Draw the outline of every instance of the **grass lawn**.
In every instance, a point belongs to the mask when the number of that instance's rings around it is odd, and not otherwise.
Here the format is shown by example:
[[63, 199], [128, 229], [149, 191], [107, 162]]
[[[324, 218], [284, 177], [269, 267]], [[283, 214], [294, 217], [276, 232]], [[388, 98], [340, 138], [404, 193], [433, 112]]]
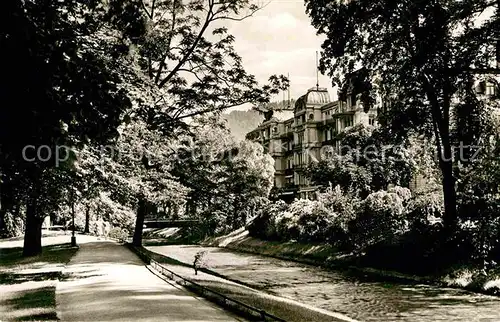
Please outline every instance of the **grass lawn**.
[[45, 246], [41, 255], [26, 258], [22, 257], [22, 247], [3, 248], [0, 241], [0, 321], [53, 320], [57, 320], [55, 297], [55, 289], [60, 273], [64, 266], [76, 252], [77, 248], [73, 248], [69, 244], [62, 244]]

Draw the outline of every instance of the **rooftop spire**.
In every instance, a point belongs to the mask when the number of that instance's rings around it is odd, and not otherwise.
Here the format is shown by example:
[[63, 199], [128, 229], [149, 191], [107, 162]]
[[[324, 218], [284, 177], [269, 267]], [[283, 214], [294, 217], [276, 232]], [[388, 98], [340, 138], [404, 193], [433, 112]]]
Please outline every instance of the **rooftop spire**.
[[285, 90], [283, 90], [282, 94], [283, 98], [282, 96], [282, 101], [280, 105], [283, 110], [286, 109], [285, 106], [285, 100], [286, 102], [285, 97]]
[[291, 106], [290, 101], [290, 79], [289, 72], [287, 76], [287, 77], [289, 81], [289, 85], [287, 90], [288, 94], [288, 109], [290, 109], [290, 104]]
[[318, 51], [316, 51], [316, 76], [317, 80], [316, 87], [318, 91], [319, 89], [319, 75], [318, 58]]

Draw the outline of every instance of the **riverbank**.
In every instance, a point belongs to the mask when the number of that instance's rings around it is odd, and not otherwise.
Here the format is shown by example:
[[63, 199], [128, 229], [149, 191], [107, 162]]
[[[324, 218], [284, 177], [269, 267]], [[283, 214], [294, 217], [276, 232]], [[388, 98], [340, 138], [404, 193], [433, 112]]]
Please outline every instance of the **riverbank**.
[[359, 265], [359, 257], [352, 254], [339, 254], [335, 248], [325, 244], [308, 244], [293, 242], [266, 241], [249, 236], [248, 231], [242, 228], [226, 235], [199, 240], [186, 235], [182, 229], [166, 229], [153, 232], [149, 237], [148, 245], [169, 245], [196, 244], [213, 247], [221, 247], [251, 254], [263, 255], [275, 258], [298, 262], [328, 269], [339, 270], [348, 270], [382, 280], [404, 283], [413, 283], [434, 285], [440, 287], [450, 287], [490, 295], [500, 296], [500, 269], [487, 272], [467, 267], [457, 267], [443, 274], [427, 275], [414, 275], [393, 270], [372, 268], [368, 265]]
[[500, 275], [495, 272], [484, 272], [464, 267], [458, 268], [443, 275], [431, 276], [423, 276], [404, 274], [400, 272], [353, 265], [356, 261], [356, 257], [352, 255], [338, 255], [333, 247], [323, 244], [304, 244], [293, 242], [284, 242], [266, 241], [251, 237], [246, 229], [239, 229], [229, 234], [219, 237], [205, 239], [199, 243], [206, 246], [221, 247], [243, 252], [268, 256], [281, 259], [294, 261], [330, 269], [352, 270], [366, 275], [382, 278], [389, 281], [431, 284], [441, 287], [453, 287], [489, 295], [500, 296]]
[[[183, 266], [193, 274], [192, 263], [197, 253], [204, 253], [203, 265], [211, 275], [220, 276], [229, 281], [234, 281], [265, 293], [292, 300], [303, 304], [332, 312], [337, 312], [352, 319], [369, 322], [385, 321], [393, 322], [455, 321], [459, 322], [482, 321], [500, 321], [500, 298], [463, 290], [458, 288], [441, 287], [420, 283], [391, 282], [383, 278], [374, 278], [358, 272], [340, 269], [326, 269], [312, 265], [234, 250], [227, 248], [193, 245], [177, 245], [168, 245], [144, 246], [149, 250], [170, 257], [172, 264]], [[310, 321], [316, 319], [304, 319]], [[253, 300], [254, 296], [248, 298]]]
[[[356, 321], [340, 313], [311, 306], [285, 297], [281, 297], [272, 292], [263, 292], [261, 285], [243, 281], [239, 278], [233, 278], [224, 272], [219, 270], [211, 265], [207, 265], [211, 268], [201, 267], [196, 274], [192, 267], [192, 260], [195, 255], [194, 248], [189, 246], [179, 246], [183, 250], [171, 252], [170, 250], [162, 251], [163, 246], [146, 246], [142, 248], [136, 248], [129, 245], [146, 263], [150, 264], [154, 261], [169, 271], [164, 275], [175, 280], [185, 287], [215, 303], [227, 309], [238, 313], [252, 321], [256, 318], [260, 321], [260, 316], [252, 313], [264, 312], [270, 314], [269, 320], [274, 321], [273, 316], [286, 321], [319, 321], [329, 322], [338, 321]], [[223, 262], [234, 262], [233, 258], [218, 258]], [[213, 252], [207, 256], [213, 260]], [[157, 265], [151, 265], [154, 269]], [[184, 280], [178, 280], [179, 276]], [[169, 274], [173, 272], [176, 276]], [[248, 310], [251, 306], [252, 310]]]

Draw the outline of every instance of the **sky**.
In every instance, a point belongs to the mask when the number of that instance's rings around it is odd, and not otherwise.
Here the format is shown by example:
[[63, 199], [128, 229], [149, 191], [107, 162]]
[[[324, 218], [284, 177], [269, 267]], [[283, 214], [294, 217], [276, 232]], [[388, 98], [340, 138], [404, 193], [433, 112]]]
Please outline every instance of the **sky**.
[[[306, 14], [304, 0], [272, 0], [267, 5], [252, 16], [240, 22], [224, 21], [230, 32], [235, 38], [235, 48], [242, 58], [246, 71], [255, 75], [260, 84], [265, 84], [270, 75], [277, 74], [289, 75], [291, 97], [295, 99], [306, 93], [307, 89], [316, 86], [316, 51], [319, 52], [324, 38], [316, 35], [316, 31], [310, 24], [309, 18]], [[328, 89], [331, 100], [337, 100], [337, 91], [333, 89], [329, 77], [319, 74], [319, 85]], [[478, 23], [483, 22], [494, 13], [493, 8], [489, 8], [476, 18]], [[283, 94], [273, 96], [272, 101], [283, 100]], [[233, 109], [247, 110], [252, 106], [248, 104]]]
[[[321, 50], [322, 38], [316, 35], [316, 31], [310, 24], [309, 18], [305, 13], [304, 0], [274, 0], [250, 17], [240, 22], [232, 22], [227, 26], [230, 32], [235, 38], [235, 48], [242, 58], [246, 71], [255, 75], [260, 84], [265, 84], [270, 76], [274, 74], [282, 74], [286, 76], [289, 72], [290, 86], [290, 96], [295, 99], [306, 93], [307, 89], [316, 86], [316, 52]], [[332, 100], [336, 98], [336, 94], [333, 89], [329, 77], [319, 74], [319, 85], [328, 89]], [[283, 94], [273, 96], [272, 100], [283, 100]], [[235, 109], [247, 110], [250, 106], [242, 106]]]

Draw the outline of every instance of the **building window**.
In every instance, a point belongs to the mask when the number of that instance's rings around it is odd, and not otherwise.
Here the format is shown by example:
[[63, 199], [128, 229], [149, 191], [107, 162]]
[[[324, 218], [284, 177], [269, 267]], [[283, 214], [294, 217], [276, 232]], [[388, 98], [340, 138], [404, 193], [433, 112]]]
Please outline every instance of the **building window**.
[[344, 124], [344, 128], [347, 127], [353, 126], [353, 116], [347, 116], [344, 120], [345, 126]]
[[312, 114], [309, 114], [309, 120], [314, 120], [314, 114], [310, 113]]
[[331, 140], [331, 129], [327, 129], [326, 132], [326, 138], [327, 142], [329, 140]]
[[375, 125], [375, 118], [372, 116], [370, 116], [369, 119], [369, 125], [373, 125], [371, 126]]
[[491, 96], [495, 95], [495, 85], [491, 82], [487, 82], [486, 87], [486, 95], [490, 95]]
[[303, 133], [298, 133], [298, 144], [302, 144], [304, 140], [304, 133], [302, 132]]
[[355, 108], [356, 103], [356, 99], [355, 95], [351, 95], [350, 98], [350, 106], [348, 107], [352, 108]]

